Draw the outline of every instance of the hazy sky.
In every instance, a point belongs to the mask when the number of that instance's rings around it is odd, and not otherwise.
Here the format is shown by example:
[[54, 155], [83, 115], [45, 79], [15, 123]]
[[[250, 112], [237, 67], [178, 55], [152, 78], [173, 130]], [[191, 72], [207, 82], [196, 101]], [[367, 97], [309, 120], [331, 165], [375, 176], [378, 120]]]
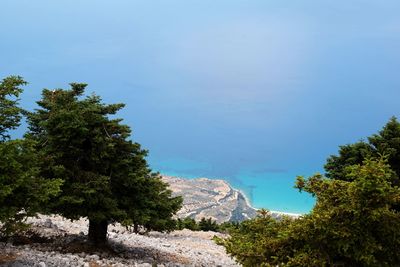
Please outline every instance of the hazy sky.
[[354, 142], [375, 132], [383, 126], [391, 115], [400, 115], [400, 1], [380, 1], [356, 0], [338, 1], [198, 0], [141, 1], [55, 0], [0, 0], [0, 77], [18, 73], [30, 82], [23, 97], [24, 107], [33, 108], [42, 88], [67, 88], [69, 82], [89, 82], [88, 90], [101, 95], [106, 103], [123, 102], [128, 105], [120, 114], [134, 130], [134, 139], [150, 150], [150, 162], [156, 170], [190, 176], [225, 177], [252, 188], [257, 182], [240, 180], [245, 172], [247, 176], [263, 174], [267, 177], [284, 177], [293, 180], [295, 175], [321, 171], [326, 157], [337, 151], [338, 145]]

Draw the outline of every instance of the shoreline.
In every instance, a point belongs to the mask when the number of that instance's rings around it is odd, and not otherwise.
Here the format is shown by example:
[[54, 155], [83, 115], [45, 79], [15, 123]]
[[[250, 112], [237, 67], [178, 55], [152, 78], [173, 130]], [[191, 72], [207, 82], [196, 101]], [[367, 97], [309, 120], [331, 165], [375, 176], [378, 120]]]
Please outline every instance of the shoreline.
[[[188, 180], [192, 180], [203, 179], [213, 181], [220, 181], [224, 183], [235, 191], [242, 195], [245, 200], [245, 201], [248, 206], [256, 211], [260, 210], [260, 208], [255, 208], [252, 204], [249, 198], [242, 190], [232, 186], [230, 182], [226, 179], [220, 178], [200, 177], [191, 178], [187, 177], [173, 175], [159, 174], [162, 176], [175, 177], [173, 178]], [[300, 213], [290, 212], [271, 210], [273, 209], [264, 208], [267, 210], [273, 215], [283, 216], [281, 215], [297, 218], [305, 214]]]
[[[261, 209], [258, 208], [255, 208], [251, 203], [247, 195], [241, 190], [233, 187], [228, 181], [221, 179], [219, 179], [225, 182], [234, 190], [238, 192], [243, 196], [245, 200], [247, 205], [257, 211]], [[299, 217], [305, 214], [289, 212], [270, 210], [272, 209], [264, 208], [267, 210], [272, 214], [283, 215], [297, 218], [298, 217]]]

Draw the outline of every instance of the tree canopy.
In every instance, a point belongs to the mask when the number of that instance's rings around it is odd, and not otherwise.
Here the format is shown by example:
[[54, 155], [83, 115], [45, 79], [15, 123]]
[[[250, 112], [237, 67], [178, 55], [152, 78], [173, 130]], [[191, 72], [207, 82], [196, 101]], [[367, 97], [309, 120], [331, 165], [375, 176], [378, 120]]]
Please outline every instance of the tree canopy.
[[231, 237], [227, 239], [217, 239], [218, 243], [225, 246], [228, 252], [245, 266], [400, 266], [400, 215], [399, 211], [400, 201], [399, 177], [400, 173], [400, 123], [393, 116], [382, 130], [368, 138], [368, 141], [363, 141], [339, 147], [339, 155], [333, 155], [328, 158], [325, 168], [327, 177], [317, 174], [308, 178], [298, 177], [295, 186], [301, 191], [308, 192], [316, 198], [316, 203], [311, 212], [296, 219], [285, 218], [281, 221], [276, 221], [264, 212], [258, 218], [244, 222], [237, 228], [231, 229]]
[[[60, 214], [71, 220], [86, 216], [89, 220], [89, 239], [95, 243], [102, 243], [106, 241], [107, 227], [109, 223], [120, 222], [126, 224], [138, 223], [159, 229], [166, 228], [171, 217], [180, 207], [181, 199], [177, 197], [172, 197], [171, 193], [157, 175], [152, 174], [145, 159], [147, 152], [137, 143], [133, 142], [129, 139], [131, 132], [129, 127], [121, 123], [121, 119], [112, 118], [125, 104], [104, 104], [98, 95], [83, 96], [87, 84], [71, 83], [71, 90], [43, 90], [42, 99], [37, 102], [40, 107], [28, 115], [29, 131], [27, 138], [37, 142], [37, 149], [46, 156], [41, 167], [42, 173], [45, 177], [52, 177], [58, 175], [64, 180], [61, 193], [50, 205], [52, 212]], [[153, 219], [158, 222], [157, 226], [151, 223]], [[161, 219], [165, 220], [162, 224]]]
[[18, 76], [10, 76], [3, 79], [0, 83], [0, 140], [3, 141], [10, 138], [9, 131], [16, 129], [20, 125], [20, 121], [22, 117], [22, 110], [19, 106], [19, 96], [24, 90], [20, 87], [27, 84], [22, 77]]
[[[147, 151], [141, 148], [140, 144], [132, 141], [130, 128], [122, 123], [122, 119], [115, 118], [115, 115], [125, 104], [104, 104], [98, 95], [84, 96], [86, 84], [72, 83], [69, 90], [58, 89], [52, 90], [44, 89], [36, 110], [28, 112], [19, 107], [19, 97], [26, 82], [20, 76], [10, 76], [0, 81], [0, 230], [3, 235], [21, 228], [23, 220], [28, 216], [32, 216], [39, 212], [56, 213], [73, 220], [85, 217], [89, 219], [89, 240], [96, 244], [103, 244], [107, 238], [107, 228], [110, 223], [119, 222], [126, 226], [139, 225], [149, 230], [171, 230], [176, 226], [172, 217], [181, 206], [183, 200], [179, 197], [173, 197], [171, 191], [158, 174], [152, 172], [146, 161]], [[17, 129], [24, 114], [28, 117], [29, 129], [23, 139], [11, 140], [10, 130]]]
[[10, 135], [9, 131], [15, 129], [19, 126], [23, 111], [19, 106], [19, 96], [23, 89], [19, 87], [27, 83], [20, 77], [14, 75], [4, 79], [0, 84], [0, 191], [0, 231], [0, 235], [7, 235], [24, 228], [24, 219], [28, 216], [33, 216], [39, 211], [44, 211], [43, 207], [51, 197], [57, 195], [62, 181], [53, 177], [51, 180], [41, 176], [40, 171], [40, 163], [42, 159], [42, 155], [37, 153], [35, 149], [35, 142], [31, 140], [10, 140]]
[[294, 220], [288, 219], [277, 221], [268, 216], [264, 216], [244, 222], [238, 229], [231, 232], [231, 237], [226, 240], [219, 239], [218, 242], [226, 247], [228, 252], [245, 266], [331, 266], [335, 265], [348, 266], [396, 266], [400, 264], [400, 256], [398, 252], [400, 248], [400, 214], [391, 207], [400, 201], [400, 192], [398, 187], [392, 186], [391, 181], [393, 173], [385, 158], [378, 159], [367, 159], [360, 165], [354, 165], [348, 168], [346, 179], [336, 180], [326, 178], [319, 174], [306, 179], [298, 177], [296, 185], [299, 189], [310, 193], [316, 197], [316, 204], [311, 213]]
[[347, 167], [355, 164], [361, 164], [366, 159], [372, 157], [378, 157], [381, 155], [387, 155], [389, 164], [394, 173], [392, 179], [392, 183], [399, 184], [400, 170], [400, 124], [396, 118], [397, 117], [392, 117], [382, 129], [377, 133], [367, 138], [367, 141], [360, 141], [353, 144], [344, 145], [339, 147], [339, 155], [333, 155], [328, 158], [325, 165], [326, 175], [328, 178], [337, 179], [347, 179], [346, 170]]

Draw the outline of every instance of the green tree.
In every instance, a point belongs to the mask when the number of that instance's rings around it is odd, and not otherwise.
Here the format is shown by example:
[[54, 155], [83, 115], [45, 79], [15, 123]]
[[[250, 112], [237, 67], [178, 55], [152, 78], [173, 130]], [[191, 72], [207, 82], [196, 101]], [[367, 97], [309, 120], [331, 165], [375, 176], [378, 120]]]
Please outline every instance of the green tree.
[[283, 254], [286, 247], [282, 246], [285, 239], [285, 231], [291, 221], [290, 219], [286, 217], [279, 221], [273, 218], [270, 213], [259, 213], [257, 217], [253, 219], [244, 221], [237, 226], [229, 228], [230, 238], [226, 239], [215, 237], [214, 239], [217, 243], [224, 246], [229, 254], [235, 257], [238, 262], [244, 266], [276, 266], [282, 263]]
[[34, 148], [35, 145], [33, 141], [23, 140], [9, 140], [10, 136], [9, 131], [18, 128], [21, 119], [23, 110], [18, 105], [19, 100], [18, 98], [23, 89], [19, 87], [27, 83], [21, 78], [17, 76], [11, 76], [0, 81], [0, 222], [2, 223], [0, 227], [0, 235], [7, 236], [13, 232], [25, 229], [24, 219], [28, 216], [32, 216], [42, 210], [49, 198], [57, 194], [62, 181], [59, 179], [48, 180], [41, 177], [39, 168], [42, 157]]
[[392, 183], [399, 184], [400, 170], [400, 124], [395, 117], [392, 117], [382, 129], [381, 131], [369, 137], [367, 142], [362, 141], [351, 144], [340, 146], [339, 151], [339, 155], [333, 155], [328, 158], [325, 165], [326, 175], [328, 178], [337, 179], [347, 179], [348, 176], [346, 175], [347, 167], [356, 164], [361, 164], [366, 159], [372, 157], [378, 157], [381, 155], [388, 155], [388, 162], [394, 172], [392, 179]]
[[379, 155], [388, 155], [388, 163], [396, 175], [393, 175], [392, 179], [395, 184], [399, 186], [400, 168], [400, 124], [396, 118], [397, 117], [392, 117], [389, 121], [378, 134], [374, 134], [368, 138], [370, 144], [374, 147], [377, 152], [376, 157]]
[[384, 157], [376, 160], [368, 159], [361, 164], [349, 166], [344, 179], [328, 179], [319, 174], [306, 179], [298, 177], [296, 185], [299, 189], [308, 192], [316, 197], [316, 204], [311, 213], [294, 220], [286, 219], [279, 221], [274, 220], [269, 216], [260, 216], [255, 219], [243, 222], [238, 229], [231, 231], [231, 237], [226, 240], [217, 240], [224, 245], [229, 253], [245, 266], [394, 266], [398, 266], [400, 262], [400, 214], [391, 207], [400, 202], [400, 192], [398, 187], [392, 185], [391, 180], [394, 174]]
[[199, 229], [199, 227], [196, 221], [195, 220], [195, 219], [188, 217], [187, 217], [182, 220], [182, 229], [188, 229], [194, 231], [198, 231]]
[[[141, 169], [148, 172], [143, 175], [136, 175], [136, 182], [133, 189], [124, 183], [115, 185], [118, 192], [126, 192], [120, 196], [122, 197], [119, 201], [121, 206], [127, 213], [129, 219], [123, 224], [128, 225], [133, 224], [135, 232], [138, 232], [138, 227], [140, 226], [146, 230], [154, 230], [159, 231], [163, 230], [170, 231], [175, 229], [176, 225], [176, 221], [172, 217], [182, 204], [182, 197], [171, 197], [172, 191], [168, 189], [168, 185], [162, 181], [160, 175], [150, 173], [150, 171], [147, 167]], [[136, 194], [130, 194], [131, 190], [135, 190]], [[137, 167], [139, 163], [134, 164], [136, 165], [131, 165]]]
[[9, 131], [16, 129], [20, 125], [20, 121], [22, 117], [22, 110], [19, 106], [19, 96], [24, 90], [20, 87], [27, 84], [22, 77], [18, 76], [10, 76], [3, 79], [0, 83], [0, 141], [4, 141], [10, 138]]
[[219, 232], [228, 233], [234, 229], [238, 229], [240, 225], [240, 223], [238, 222], [224, 222], [220, 224], [219, 223], [218, 229], [219, 227]]
[[109, 118], [124, 106], [123, 104], [105, 105], [98, 96], [94, 95], [83, 97], [86, 84], [71, 83], [71, 90], [43, 90], [42, 99], [37, 103], [41, 107], [28, 115], [30, 132], [27, 136], [39, 143], [38, 148], [47, 157], [41, 172], [47, 177], [53, 177], [55, 169], [62, 170], [61, 175], [65, 182], [62, 187], [62, 192], [52, 203], [51, 210], [72, 220], [87, 216], [89, 220], [89, 240], [95, 244], [104, 244], [107, 239], [107, 228], [110, 223], [119, 222], [128, 225], [137, 222], [143, 224], [155, 217], [154, 208], [160, 208], [158, 215], [167, 220], [178, 209], [180, 205], [164, 205], [159, 202], [179, 202], [178, 198], [173, 198], [162, 182], [152, 174], [147, 165], [145, 158], [147, 151], [143, 150], [140, 145], [129, 140], [131, 131], [129, 127], [121, 123], [121, 119], [115, 119]]
[[[302, 243], [302, 255], [306, 255], [314, 260], [320, 259], [327, 266], [340, 263], [346, 266], [396, 266], [400, 264], [400, 256], [398, 252], [400, 248], [400, 215], [392, 207], [400, 202], [400, 192], [398, 187], [392, 185], [391, 180], [394, 174], [384, 157], [377, 160], [367, 159], [362, 163], [348, 167], [346, 179], [331, 180], [318, 175], [305, 180], [299, 176], [297, 183], [298, 188], [316, 196], [317, 202], [311, 214], [305, 216], [300, 220], [296, 221], [292, 226], [291, 232], [296, 241]], [[293, 263], [302, 258], [294, 254]], [[297, 252], [301, 251], [300, 247]]]
[[327, 162], [324, 167], [326, 171], [326, 177], [334, 179], [346, 179], [347, 175], [346, 176], [347, 167], [357, 164], [361, 164], [365, 159], [370, 157], [376, 153], [374, 148], [368, 143], [363, 141], [359, 141], [359, 142], [342, 146], [339, 147], [339, 155], [331, 155], [327, 160]]
[[176, 222], [175, 225], [175, 230], [183, 230], [184, 228], [182, 219], [178, 218], [175, 222]]
[[0, 233], [6, 236], [19, 230], [25, 229], [24, 221], [26, 217], [33, 216], [38, 212], [45, 212], [44, 208], [47, 204], [49, 199], [59, 193], [62, 180], [58, 179], [45, 179], [40, 174], [40, 164], [42, 159], [35, 149], [33, 141], [21, 140], [13, 140], [0, 143], [0, 220], [3, 224], [0, 228]]
[[198, 224], [199, 230], [204, 231], [218, 231], [219, 229], [218, 224], [210, 218], [206, 219], [203, 217]]

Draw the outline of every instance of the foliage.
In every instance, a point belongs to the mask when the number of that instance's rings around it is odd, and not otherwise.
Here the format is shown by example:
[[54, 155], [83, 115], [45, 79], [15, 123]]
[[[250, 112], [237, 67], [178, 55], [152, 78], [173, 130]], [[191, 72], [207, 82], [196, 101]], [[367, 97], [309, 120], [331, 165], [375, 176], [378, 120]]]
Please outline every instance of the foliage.
[[365, 160], [362, 165], [355, 165], [348, 167], [347, 176], [340, 180], [328, 179], [319, 174], [313, 176], [308, 179], [299, 176], [295, 185], [301, 190], [308, 192], [315, 196], [317, 201], [311, 213], [294, 220], [285, 219], [281, 221], [275, 221], [270, 216], [266, 216], [243, 222], [238, 230], [231, 232], [231, 237], [225, 240], [218, 239], [218, 243], [224, 245], [229, 253], [245, 266], [330, 266], [334, 265], [353, 266], [396, 266], [400, 264], [400, 256], [398, 252], [400, 248], [400, 214], [391, 207], [400, 201], [400, 193], [399, 188], [390, 184], [393, 173], [384, 157], [376, 160], [370, 159]]
[[216, 237], [214, 238], [217, 243], [224, 246], [227, 252], [236, 258], [236, 260], [244, 266], [267, 266], [281, 263], [281, 259], [277, 257], [281, 255], [284, 249], [282, 245], [284, 231], [292, 220], [290, 218], [286, 217], [279, 221], [273, 218], [270, 213], [259, 213], [257, 217], [253, 219], [244, 221], [236, 228], [231, 228], [229, 232], [231, 237], [227, 239], [224, 239]]
[[235, 229], [238, 229], [240, 226], [240, 222], [235, 221], [233, 222], [224, 222], [218, 225], [218, 232], [227, 233]]
[[203, 231], [219, 231], [219, 228], [217, 223], [210, 218], [206, 219], [203, 217], [198, 224], [200, 230]]
[[[117, 191], [121, 192], [126, 191], [126, 193], [121, 195], [120, 204], [126, 211], [129, 219], [122, 224], [128, 225], [132, 224], [142, 226], [145, 230], [166, 231], [170, 231], [175, 229], [175, 221], [172, 217], [177, 210], [179, 210], [182, 204], [182, 197], [171, 197], [172, 191], [169, 189], [167, 184], [163, 182], [158, 174], [151, 174], [149, 169], [143, 166], [143, 170], [147, 170], [148, 174], [136, 177], [136, 182], [133, 189], [127, 184], [123, 183], [116, 186]], [[135, 190], [135, 195], [129, 194], [129, 190]]]
[[362, 163], [365, 159], [370, 157], [374, 154], [374, 150], [369, 143], [363, 142], [365, 141], [361, 141], [354, 144], [345, 145], [339, 147], [339, 156], [332, 155], [327, 159], [327, 163], [325, 164], [326, 176], [333, 179], [346, 179], [346, 168], [353, 165]]
[[[341, 262], [347, 265], [378, 266], [392, 266], [400, 264], [400, 256], [397, 252], [400, 247], [400, 217], [397, 211], [392, 209], [393, 205], [398, 204], [400, 200], [400, 193], [399, 188], [390, 184], [393, 173], [384, 157], [377, 160], [368, 159], [361, 165], [348, 166], [347, 182], [339, 180], [328, 180], [319, 175], [314, 176], [305, 181], [300, 177], [298, 181], [299, 188], [313, 194], [317, 197], [317, 203], [310, 215], [304, 216], [304, 224], [296, 223], [293, 231], [301, 231], [303, 240], [311, 247], [314, 252], [318, 252], [320, 258], [325, 258], [325, 262], [332, 263]], [[311, 241], [315, 243], [310, 245]]]
[[22, 117], [22, 109], [18, 105], [19, 97], [23, 90], [20, 87], [27, 84], [20, 76], [10, 76], [3, 79], [0, 83], [0, 141], [4, 141], [10, 138], [9, 131], [15, 129], [20, 125], [20, 121]]
[[23, 110], [18, 105], [18, 98], [22, 90], [19, 86], [27, 84], [22, 78], [17, 76], [11, 76], [2, 80], [0, 84], [0, 190], [0, 235], [7, 236], [16, 231], [25, 229], [24, 219], [28, 216], [32, 216], [41, 211], [50, 197], [54, 196], [59, 192], [59, 188], [62, 182], [60, 179], [45, 180], [40, 174], [39, 164], [42, 159], [41, 156], [34, 148], [35, 142], [27, 140], [9, 140], [10, 136], [9, 131], [18, 128], [21, 119]]
[[347, 167], [356, 164], [361, 164], [366, 159], [373, 157], [378, 157], [381, 155], [388, 155], [388, 162], [394, 172], [393, 176], [390, 180], [397, 185], [399, 184], [400, 170], [400, 124], [395, 117], [392, 117], [382, 129], [379, 133], [373, 135], [367, 138], [369, 142], [361, 141], [351, 144], [340, 146], [339, 151], [339, 155], [333, 155], [328, 158], [325, 165], [326, 175], [328, 178], [337, 179], [349, 179], [346, 172], [347, 171]]
[[377, 153], [375, 157], [379, 155], [388, 155], [388, 163], [396, 175], [393, 176], [392, 179], [395, 184], [399, 185], [400, 169], [400, 124], [397, 120], [396, 117], [392, 117], [389, 121], [378, 134], [374, 134], [368, 138], [369, 142], [375, 149]]
[[176, 230], [188, 229], [194, 231], [208, 231], [221, 232], [228, 231], [226, 230], [234, 227], [234, 226], [239, 224], [240, 223], [232, 222], [225, 222], [221, 224], [219, 224], [211, 218], [204, 218], [204, 217], [198, 222], [197, 223], [195, 219], [188, 217], [187, 217], [183, 219], [183, 220], [179, 218], [176, 220], [176, 224], [175, 229]]
[[199, 227], [195, 219], [188, 217], [187, 217], [182, 220], [183, 219], [178, 218], [176, 222], [176, 228], [177, 230], [188, 229], [194, 231], [198, 231], [199, 229]]
[[1, 233], [6, 236], [14, 232], [25, 228], [23, 222], [26, 217], [35, 215], [39, 211], [44, 212], [43, 208], [46, 204], [49, 198], [58, 194], [62, 181], [58, 179], [47, 180], [40, 176], [39, 163], [41, 159], [34, 148], [34, 144], [30, 141], [24, 140], [16, 140], [14, 141], [8, 141], [0, 144], [0, 220], [3, 224], [0, 230]]
[[173, 198], [166, 185], [157, 176], [152, 174], [145, 160], [147, 153], [138, 143], [134, 143], [129, 139], [131, 131], [129, 127], [121, 123], [121, 119], [110, 119], [125, 105], [121, 104], [105, 105], [98, 96], [94, 95], [83, 97], [86, 84], [71, 83], [71, 90], [43, 90], [42, 98], [37, 104], [41, 107], [28, 115], [30, 132], [27, 137], [38, 142], [37, 149], [47, 157], [42, 166], [42, 174], [46, 177], [53, 177], [57, 171], [65, 181], [62, 187], [62, 193], [52, 202], [51, 210], [70, 219], [85, 217], [89, 218], [89, 239], [95, 243], [106, 242], [107, 227], [108, 223], [121, 222], [126, 225], [138, 223], [160, 230], [169, 227], [170, 218], [180, 207], [180, 198]]

